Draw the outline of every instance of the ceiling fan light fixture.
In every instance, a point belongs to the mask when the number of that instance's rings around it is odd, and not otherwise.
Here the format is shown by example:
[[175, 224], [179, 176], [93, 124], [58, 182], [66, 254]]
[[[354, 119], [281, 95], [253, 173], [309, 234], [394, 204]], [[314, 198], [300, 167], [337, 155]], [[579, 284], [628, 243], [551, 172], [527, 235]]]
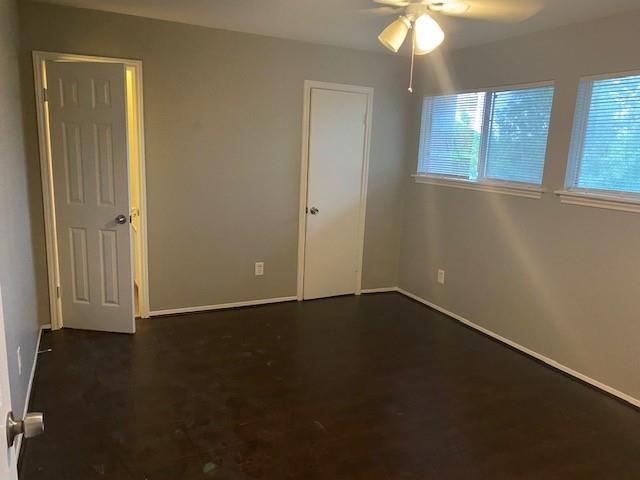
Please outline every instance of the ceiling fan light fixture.
[[424, 55], [434, 50], [444, 41], [445, 35], [441, 27], [431, 16], [425, 14], [420, 16], [416, 19], [414, 24], [415, 34], [415, 55]]
[[397, 53], [404, 41], [411, 27], [411, 22], [407, 17], [401, 16], [385, 28], [378, 37], [379, 41], [387, 48], [395, 53]]

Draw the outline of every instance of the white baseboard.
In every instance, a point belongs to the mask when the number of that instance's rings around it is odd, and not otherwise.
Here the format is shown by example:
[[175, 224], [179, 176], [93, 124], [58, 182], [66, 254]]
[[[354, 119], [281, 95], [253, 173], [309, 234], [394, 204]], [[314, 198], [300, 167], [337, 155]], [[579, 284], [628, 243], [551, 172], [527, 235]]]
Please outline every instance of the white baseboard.
[[[633, 397], [603, 383], [591, 378], [556, 361], [506, 338], [467, 319], [399, 287], [380, 287], [382, 288], [364, 289], [360, 290], [362, 294], [397, 292], [444, 314], [464, 324], [530, 356], [550, 366], [589, 384], [634, 406], [640, 408], [640, 400]], [[232, 303], [153, 311], [150, 316], [157, 316], [184, 313], [199, 312], [211, 310], [234, 308], [249, 306], [291, 301], [297, 300], [297, 296], [274, 298]]]
[[391, 292], [398, 292], [400, 288], [396, 287], [379, 287], [381, 288], [362, 289], [361, 292], [363, 294], [386, 293]]
[[589, 384], [636, 407], [640, 407], [640, 400], [633, 397], [603, 383], [593, 379], [558, 362], [534, 351], [470, 321], [463, 317], [445, 309], [399, 287], [396, 291], [412, 299], [430, 307], [466, 325], [491, 337], [536, 359], [543, 362], [548, 365]]
[[[21, 418], [25, 417], [29, 410], [29, 406], [33, 384], [37, 363], [43, 331], [51, 329], [50, 323], [45, 325], [41, 325], [39, 330], [38, 337], [35, 348], [34, 356], [26, 394], [22, 417]], [[16, 440], [15, 446], [16, 458], [18, 458], [21, 452], [21, 448], [23, 437], [21, 434]]]
[[177, 308], [175, 309], [156, 310], [150, 312], [150, 317], [187, 313], [191, 313], [235, 308], [260, 305], [292, 301], [297, 300], [297, 296], [289, 296], [285, 297], [281, 297], [246, 301], [221, 304], [198, 306]]

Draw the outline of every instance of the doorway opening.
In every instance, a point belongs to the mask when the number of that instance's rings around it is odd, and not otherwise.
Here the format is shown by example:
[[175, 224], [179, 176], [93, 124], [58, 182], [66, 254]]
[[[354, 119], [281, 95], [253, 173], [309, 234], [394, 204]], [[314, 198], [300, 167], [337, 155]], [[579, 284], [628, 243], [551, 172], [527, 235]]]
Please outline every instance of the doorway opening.
[[[78, 251], [96, 255], [98, 249], [102, 258], [99, 264], [102, 286], [100, 307], [114, 311], [118, 303], [130, 304], [131, 318], [123, 331], [135, 331], [134, 317], [149, 318], [148, 264], [143, 100], [142, 62], [136, 60], [35, 51], [33, 57], [45, 225], [51, 321], [52, 330], [65, 327], [65, 310], [61, 289], [67, 281], [67, 290], [74, 290], [75, 298], [69, 304], [89, 303], [77, 295], [76, 288], [85, 284], [90, 289], [89, 267], [77, 268]], [[75, 64], [80, 75], [91, 66], [95, 66], [97, 77], [91, 79], [93, 109], [121, 100], [117, 125], [108, 125], [103, 130], [104, 118], [94, 121], [96, 158], [94, 163], [84, 159], [80, 161], [76, 171], [89, 178], [93, 167], [96, 183], [87, 179], [77, 180], [88, 185], [87, 190], [97, 184], [98, 205], [108, 206], [110, 200], [104, 198], [105, 178], [110, 178], [109, 195], [120, 196], [120, 213], [112, 224], [99, 227], [95, 251], [91, 253], [89, 244], [83, 228], [70, 228], [70, 242], [58, 231], [63, 212], [56, 213], [56, 204], [61, 211], [61, 192], [56, 191], [55, 170], [63, 150], [66, 171], [73, 171], [69, 166], [67, 130], [61, 135], [52, 135], [60, 125], [52, 125], [52, 117], [66, 129], [69, 124], [58, 112], [65, 86], [63, 79], [53, 76], [56, 70], [69, 72]], [[63, 260], [69, 249], [71, 244], [71, 262], [77, 270], [69, 276], [64, 267], [69, 266]], [[83, 86], [74, 79], [69, 91], [77, 102]], [[100, 144], [100, 132], [105, 132], [106, 143]], [[100, 160], [101, 156], [115, 159], [110, 163]], [[118, 75], [108, 78], [107, 68]], [[81, 140], [76, 140], [80, 152], [84, 146]], [[116, 158], [118, 146], [122, 146], [120, 159]], [[112, 273], [105, 272], [106, 267], [116, 267]], [[65, 137], [65, 145], [59, 146], [61, 137]], [[121, 292], [109, 292], [110, 287]], [[49, 104], [55, 96], [57, 103]], [[119, 302], [123, 297], [130, 302]], [[96, 92], [104, 96], [96, 98]], [[69, 188], [65, 194], [69, 199]], [[121, 139], [118, 145], [118, 132]]]

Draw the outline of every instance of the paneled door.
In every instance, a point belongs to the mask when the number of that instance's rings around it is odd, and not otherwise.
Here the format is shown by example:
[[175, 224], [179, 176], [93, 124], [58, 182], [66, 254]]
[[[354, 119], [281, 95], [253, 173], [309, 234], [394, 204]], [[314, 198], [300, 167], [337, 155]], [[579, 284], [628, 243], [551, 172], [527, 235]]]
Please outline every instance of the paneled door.
[[126, 85], [125, 66], [121, 64], [79, 62], [48, 62], [46, 67], [56, 226], [63, 323], [64, 327], [105, 331], [133, 333], [135, 329], [134, 317], [127, 136]]
[[318, 88], [311, 88], [309, 114], [308, 176], [303, 292], [304, 299], [309, 299], [356, 293], [358, 286], [358, 275], [361, 262], [361, 216], [364, 206], [362, 200], [364, 181], [363, 175], [365, 163], [366, 125], [368, 97], [365, 93]]

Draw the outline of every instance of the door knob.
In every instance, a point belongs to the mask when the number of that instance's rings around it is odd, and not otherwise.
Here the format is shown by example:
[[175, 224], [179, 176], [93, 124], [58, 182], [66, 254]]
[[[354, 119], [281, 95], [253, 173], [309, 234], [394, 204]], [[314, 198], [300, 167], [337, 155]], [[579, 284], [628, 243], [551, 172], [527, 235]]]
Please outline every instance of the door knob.
[[39, 435], [44, 432], [44, 414], [40, 412], [35, 412], [26, 414], [24, 420], [16, 420], [12, 412], [7, 413], [6, 426], [7, 443], [9, 447], [13, 446], [15, 439], [18, 435], [23, 434], [25, 438], [31, 438]]
[[121, 214], [116, 217], [116, 223], [119, 224], [124, 224], [127, 222], [127, 218], [126, 216]]
[[309, 214], [315, 215], [319, 213], [319, 209], [316, 207], [311, 207], [309, 211], [311, 213]]

